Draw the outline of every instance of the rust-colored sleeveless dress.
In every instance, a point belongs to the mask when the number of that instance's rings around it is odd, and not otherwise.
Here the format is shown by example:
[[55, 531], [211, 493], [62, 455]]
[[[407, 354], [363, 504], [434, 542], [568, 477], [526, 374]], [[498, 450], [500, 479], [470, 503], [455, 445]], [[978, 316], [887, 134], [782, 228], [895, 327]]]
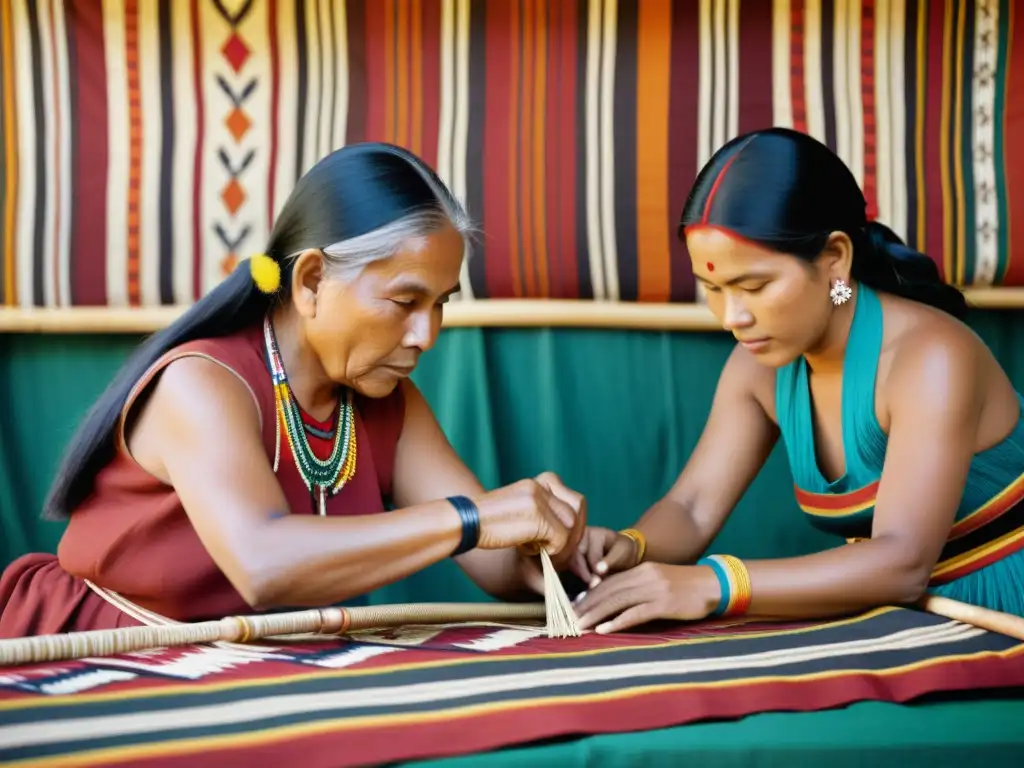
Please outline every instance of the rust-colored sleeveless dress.
[[[34, 553], [17, 558], [0, 577], [0, 636], [5, 638], [153, 623], [131, 607], [176, 621], [194, 621], [253, 612], [215, 564], [200, 541], [174, 489], [143, 470], [128, 453], [119, 424], [116, 456], [97, 475], [93, 494], [72, 514], [56, 555]], [[357, 472], [342, 491], [327, 500], [327, 515], [382, 513], [390, 495], [396, 445], [402, 429], [404, 405], [400, 387], [385, 399], [356, 398]], [[157, 374], [171, 361], [187, 356], [204, 356], [230, 369], [247, 384], [259, 408], [264, 446], [269, 463], [274, 461], [276, 411], [272, 383], [263, 348], [261, 325], [229, 337], [191, 342], [169, 352], [142, 377], [128, 398], [121, 420]], [[314, 502], [296, 467], [282, 430], [278, 478], [292, 514], [315, 514]], [[334, 425], [321, 423], [304, 414], [311, 449], [323, 459], [330, 455]], [[210, 436], [224, 441], [224, 450], [230, 450], [230, 436]], [[127, 613], [119, 597], [130, 601]]]

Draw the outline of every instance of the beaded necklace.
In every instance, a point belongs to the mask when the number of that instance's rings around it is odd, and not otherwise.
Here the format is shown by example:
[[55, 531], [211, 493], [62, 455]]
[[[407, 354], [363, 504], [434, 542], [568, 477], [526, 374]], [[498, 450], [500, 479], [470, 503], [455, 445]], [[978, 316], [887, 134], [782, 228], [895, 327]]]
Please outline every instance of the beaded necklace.
[[336, 495], [354, 475], [356, 466], [356, 436], [351, 390], [346, 389], [339, 399], [332, 453], [325, 461], [318, 458], [309, 445], [301, 410], [290, 387], [269, 316], [264, 321], [265, 347], [271, 370], [276, 406], [275, 454], [274, 471], [278, 470], [280, 455], [280, 438], [282, 424], [293, 457], [300, 475], [310, 492], [319, 515], [326, 516], [326, 495]]

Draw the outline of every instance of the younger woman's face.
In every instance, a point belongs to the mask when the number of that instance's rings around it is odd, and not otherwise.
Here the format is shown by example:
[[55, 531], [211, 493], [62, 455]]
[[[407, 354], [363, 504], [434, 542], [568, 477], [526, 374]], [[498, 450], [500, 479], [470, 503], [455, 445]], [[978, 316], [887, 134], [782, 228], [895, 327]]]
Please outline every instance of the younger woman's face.
[[726, 230], [710, 227], [696, 227], [686, 231], [686, 239], [695, 278], [705, 290], [707, 305], [722, 325], [762, 364], [772, 367], [782, 367], [813, 348], [824, 336], [834, 309], [829, 296], [831, 260], [820, 258], [813, 263], [791, 255], [778, 253], [742, 239]]
[[458, 290], [464, 247], [462, 236], [454, 227], [447, 226], [431, 234], [409, 240], [395, 256], [369, 264], [354, 280], [328, 279], [321, 284], [317, 301], [317, 315], [307, 326], [307, 336], [329, 378], [369, 397], [387, 396], [402, 378], [409, 376], [418, 363], [421, 354], [433, 346], [440, 330], [444, 305], [452, 293]]

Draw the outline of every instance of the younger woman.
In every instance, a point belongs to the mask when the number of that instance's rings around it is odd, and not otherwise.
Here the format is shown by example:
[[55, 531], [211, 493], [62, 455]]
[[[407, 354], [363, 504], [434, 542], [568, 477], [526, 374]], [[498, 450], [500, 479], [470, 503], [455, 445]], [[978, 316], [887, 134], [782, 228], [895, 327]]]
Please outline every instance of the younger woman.
[[[584, 627], [604, 632], [621, 630], [657, 618], [698, 619], [714, 615], [750, 613], [776, 617], [822, 617], [918, 600], [926, 591], [1024, 616], [1024, 402], [983, 342], [962, 322], [967, 308], [962, 294], [942, 281], [933, 261], [903, 244], [891, 230], [867, 219], [865, 199], [849, 169], [828, 148], [807, 135], [781, 128], [744, 135], [722, 147], [700, 173], [683, 212], [680, 230], [691, 256], [693, 273], [706, 290], [708, 307], [738, 342], [723, 371], [705, 431], [675, 485], [625, 534], [590, 528], [580, 545], [594, 574], [588, 594], [576, 606]], [[701, 557], [781, 436], [796, 484], [796, 500], [811, 523], [841, 538], [836, 548], [806, 556], [744, 563], [733, 557]]]

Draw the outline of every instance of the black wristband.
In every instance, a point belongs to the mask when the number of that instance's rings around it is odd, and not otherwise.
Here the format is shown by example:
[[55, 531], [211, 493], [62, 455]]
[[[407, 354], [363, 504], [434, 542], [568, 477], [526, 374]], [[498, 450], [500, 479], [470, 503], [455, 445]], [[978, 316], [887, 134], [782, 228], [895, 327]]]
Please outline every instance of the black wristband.
[[476, 506], [469, 498], [462, 496], [452, 496], [447, 499], [455, 508], [458, 512], [462, 523], [462, 535], [459, 545], [451, 556], [456, 556], [475, 548], [479, 540], [480, 530], [479, 512]]

